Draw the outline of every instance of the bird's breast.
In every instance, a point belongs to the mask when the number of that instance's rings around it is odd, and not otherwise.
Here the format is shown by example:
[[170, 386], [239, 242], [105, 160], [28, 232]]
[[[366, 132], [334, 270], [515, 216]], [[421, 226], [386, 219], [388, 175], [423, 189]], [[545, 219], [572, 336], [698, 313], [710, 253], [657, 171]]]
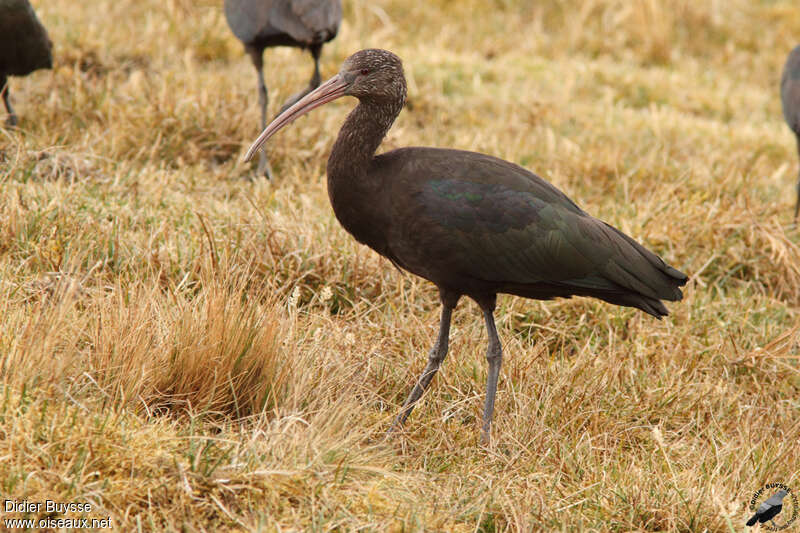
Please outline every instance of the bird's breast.
[[344, 229], [349, 233], [359, 242], [368, 246], [382, 255], [387, 256], [387, 232], [389, 225], [388, 214], [384, 208], [381, 199], [372, 197], [367, 193], [357, 194], [356, 190], [333, 186], [329, 186], [329, 196], [335, 216]]

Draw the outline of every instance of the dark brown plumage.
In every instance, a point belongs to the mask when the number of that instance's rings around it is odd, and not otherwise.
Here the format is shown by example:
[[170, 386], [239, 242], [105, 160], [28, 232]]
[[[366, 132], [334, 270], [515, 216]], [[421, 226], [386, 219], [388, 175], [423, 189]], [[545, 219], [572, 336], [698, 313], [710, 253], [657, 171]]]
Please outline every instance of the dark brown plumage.
[[327, 168], [329, 197], [336, 216], [347, 231], [401, 268], [432, 281], [439, 288], [443, 309], [438, 339], [430, 353], [428, 364], [406, 401], [396, 425], [402, 424], [438, 369], [447, 352], [451, 314], [461, 295], [474, 299], [482, 309], [489, 336], [487, 394], [484, 409], [482, 440], [488, 442], [502, 352], [493, 317], [497, 292], [538, 299], [577, 295], [592, 296], [617, 305], [636, 307], [658, 318], [669, 314], [661, 300], [680, 301], [687, 277], [620, 231], [587, 214], [559, 190], [526, 169], [491, 156], [458, 150], [415, 147], [398, 149], [376, 156], [375, 151], [403, 106], [407, 90], [400, 59], [386, 50], [361, 50], [347, 59], [337, 75], [278, 116], [262, 133], [247, 153], [248, 160], [272, 134], [308, 111], [347, 94], [359, 98], [359, 105], [349, 114], [332, 149]]
[[[790, 53], [784, 66], [781, 83], [781, 97], [783, 113], [786, 121], [788, 125], [795, 135], [797, 143], [798, 152], [800, 155], [800, 46], [796, 46]], [[797, 196], [794, 218], [796, 221], [800, 208], [800, 172], [796, 189], [797, 187]]]
[[[319, 59], [322, 45], [336, 36], [342, 17], [341, 0], [225, 0], [224, 5], [226, 19], [234, 35], [241, 40], [257, 71], [258, 80], [259, 102], [261, 110], [261, 126], [265, 128], [268, 99], [268, 92], [263, 74], [263, 52], [266, 47], [281, 46], [291, 46], [310, 50], [314, 60], [314, 72], [307, 88], [292, 96], [284, 103], [281, 112], [320, 85]], [[270, 178], [271, 172], [266, 154], [262, 153], [259, 160], [258, 173]]]
[[11, 105], [7, 76], [24, 76], [36, 70], [52, 68], [52, 44], [44, 27], [37, 17], [30, 3], [26, 0], [0, 0], [0, 88], [8, 115], [7, 124], [13, 126], [17, 124], [18, 119]]

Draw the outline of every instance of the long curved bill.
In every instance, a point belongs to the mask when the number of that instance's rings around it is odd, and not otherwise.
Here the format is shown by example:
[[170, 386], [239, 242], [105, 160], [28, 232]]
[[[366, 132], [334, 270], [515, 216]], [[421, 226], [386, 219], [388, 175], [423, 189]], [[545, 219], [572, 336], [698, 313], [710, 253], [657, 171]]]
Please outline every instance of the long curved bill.
[[301, 99], [274, 119], [262, 132], [249, 148], [245, 156], [244, 161], [250, 161], [261, 146], [273, 135], [279, 130], [303, 115], [318, 107], [338, 98], [344, 96], [348, 83], [343, 80], [341, 76], [337, 74]]

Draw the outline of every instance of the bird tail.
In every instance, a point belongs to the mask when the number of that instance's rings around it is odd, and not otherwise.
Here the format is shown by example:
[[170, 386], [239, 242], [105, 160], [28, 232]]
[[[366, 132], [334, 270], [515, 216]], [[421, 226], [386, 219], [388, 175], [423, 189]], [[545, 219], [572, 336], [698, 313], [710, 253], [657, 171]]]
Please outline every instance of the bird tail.
[[665, 317], [669, 312], [661, 300], [678, 301], [684, 297], [680, 287], [686, 284], [689, 279], [687, 275], [666, 264], [660, 257], [614, 227], [588, 215], [573, 218], [574, 225], [566, 239], [569, 245], [567, 254], [576, 254], [586, 263], [594, 263], [590, 272], [583, 271], [582, 276], [556, 281], [506, 285], [503, 292], [534, 298], [568, 297], [573, 295], [594, 297], [613, 304], [637, 308], [657, 318]]
[[605, 267], [605, 276], [615, 284], [627, 290], [617, 296], [615, 303], [638, 308], [658, 318], [669, 314], [661, 300], [678, 301], [684, 297], [679, 287], [685, 285], [689, 279], [687, 275], [665, 263], [660, 257], [614, 227], [604, 223], [605, 230], [617, 239], [610, 239], [615, 242], [618, 252]]
[[758, 519], [758, 513], [757, 513], [753, 515], [746, 523], [747, 526], [751, 526], [755, 525]]
[[575, 293], [597, 297], [614, 304], [638, 308], [657, 318], [668, 315], [668, 310], [660, 300], [677, 301], [683, 299], [683, 294], [679, 287], [687, 284], [688, 276], [667, 264], [657, 255], [614, 227], [592, 217], [586, 217], [581, 220], [580, 232], [589, 237], [573, 243], [585, 257], [606, 256], [605, 260], [598, 264], [598, 272], [590, 279], [569, 282], [582, 288]]
[[[688, 276], [667, 264], [659, 256], [647, 249], [632, 238], [612, 226], [605, 224], [605, 226], [630, 246], [620, 246], [622, 261], [616, 262], [623, 274], [631, 283], [631, 288], [643, 290], [637, 291], [652, 297], [672, 301], [680, 301], [683, 296], [682, 292], [678, 287], [685, 285], [688, 280]], [[642, 263], [641, 258], [647, 260]]]

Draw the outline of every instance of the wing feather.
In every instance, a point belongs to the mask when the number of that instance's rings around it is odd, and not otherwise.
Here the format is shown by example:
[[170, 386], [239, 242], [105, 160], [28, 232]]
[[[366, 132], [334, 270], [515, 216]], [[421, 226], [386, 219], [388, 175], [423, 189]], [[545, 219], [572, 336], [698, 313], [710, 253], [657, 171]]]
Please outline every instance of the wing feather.
[[[552, 284], [567, 288], [572, 287], [577, 294], [607, 291], [617, 294], [628, 292], [640, 295], [648, 301], [661, 299], [678, 300], [683, 296], [678, 286], [686, 282], [686, 276], [665, 264], [663, 260], [623, 233], [584, 212], [559, 190], [527, 170], [502, 160], [471, 152], [446, 151], [456, 163], [449, 163], [441, 150], [418, 148], [403, 174], [406, 181], [402, 189], [418, 191], [398, 214], [414, 220], [410, 224], [398, 224], [411, 230], [402, 240], [414, 245], [399, 247], [400, 255], [422, 249], [438, 258], [441, 270], [448, 269], [461, 279], [475, 279], [499, 285]], [[424, 264], [417, 257], [398, 257], [400, 264]], [[425, 169], [424, 174], [415, 171], [415, 165]]]

